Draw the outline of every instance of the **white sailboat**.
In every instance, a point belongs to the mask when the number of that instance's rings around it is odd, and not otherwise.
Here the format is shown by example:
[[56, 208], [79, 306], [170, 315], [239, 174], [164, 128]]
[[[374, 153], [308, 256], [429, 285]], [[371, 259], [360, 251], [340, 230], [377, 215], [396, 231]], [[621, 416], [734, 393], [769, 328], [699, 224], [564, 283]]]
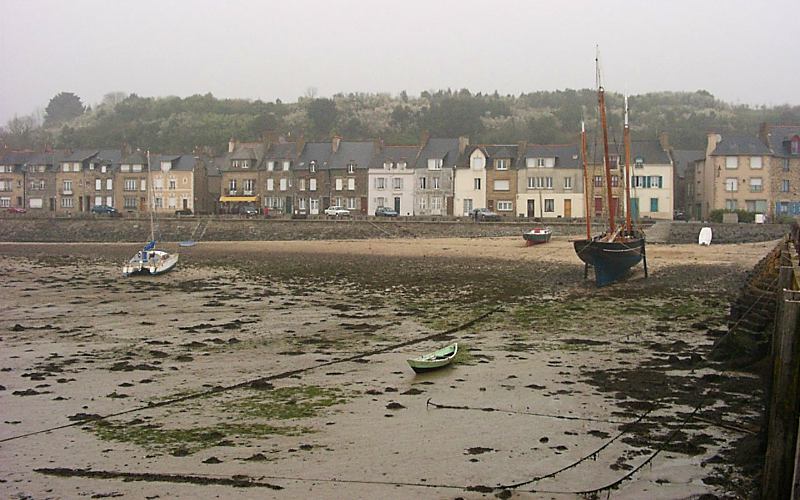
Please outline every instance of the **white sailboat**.
[[[153, 196], [150, 192], [148, 209], [150, 216], [150, 241], [125, 264], [122, 269], [122, 273], [124, 277], [136, 274], [145, 274], [156, 275], [165, 273], [173, 269], [176, 265], [179, 258], [178, 254], [155, 249], [156, 243], [154, 232], [153, 205]], [[150, 154], [148, 150], [147, 155], [147, 166], [148, 178], [147, 182], [152, 186], [152, 182], [149, 178], [150, 168]]]

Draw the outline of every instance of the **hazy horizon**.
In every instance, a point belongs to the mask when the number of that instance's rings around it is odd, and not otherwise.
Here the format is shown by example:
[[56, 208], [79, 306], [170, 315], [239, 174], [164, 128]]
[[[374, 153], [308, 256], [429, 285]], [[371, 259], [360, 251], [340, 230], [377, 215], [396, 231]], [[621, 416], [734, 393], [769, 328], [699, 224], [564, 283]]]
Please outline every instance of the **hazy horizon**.
[[734, 0], [719, 6], [681, 0], [654, 6], [623, 0], [600, 3], [582, 0], [565, 4], [503, 0], [498, 2], [410, 0], [399, 5], [353, 0], [331, 4], [310, 0], [273, 4], [243, 0], [225, 2], [145, 0], [134, 4], [91, 0], [55, 1], [0, 0], [0, 59], [5, 70], [0, 77], [0, 123], [44, 109], [52, 97], [62, 91], [75, 93], [87, 105], [95, 105], [109, 92], [124, 92], [148, 97], [185, 96], [212, 93], [214, 97], [293, 102], [314, 87], [319, 98], [341, 93], [378, 93], [419, 95], [422, 91], [466, 88], [473, 92], [510, 94], [594, 87], [595, 46], [599, 44], [605, 85], [608, 91], [635, 94], [705, 90], [731, 104], [765, 105], [800, 104], [796, 87], [800, 70], [791, 63], [796, 36], [792, 13], [794, 4], [786, 0], [757, 3]]

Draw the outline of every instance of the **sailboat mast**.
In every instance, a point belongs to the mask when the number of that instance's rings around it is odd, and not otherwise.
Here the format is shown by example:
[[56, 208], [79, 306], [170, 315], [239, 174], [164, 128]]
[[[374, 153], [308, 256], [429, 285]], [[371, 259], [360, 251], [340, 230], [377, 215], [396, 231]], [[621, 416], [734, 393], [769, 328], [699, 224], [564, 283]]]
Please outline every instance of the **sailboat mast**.
[[584, 183], [584, 196], [585, 214], [587, 239], [591, 239], [591, 215], [589, 194], [588, 190], [589, 182], [587, 152], [587, 140], [584, 121], [581, 121], [581, 150], [583, 171]]
[[150, 220], [150, 241], [155, 241], [154, 233], [154, 229], [153, 208], [151, 205], [153, 202], [152, 196], [150, 196], [149, 189], [152, 184], [150, 181], [151, 174], [150, 176], [151, 169], [150, 164], [150, 152], [151, 151], [147, 150], [147, 176], [148, 192], [147, 190], [148, 198], [148, 209]]
[[610, 162], [608, 140], [608, 134], [605, 105], [604, 90], [601, 81], [599, 62], [599, 54], [596, 59], [597, 82], [598, 90], [598, 102], [601, 121], [603, 139], [605, 176], [607, 191], [607, 198], [609, 217], [609, 225], [610, 233], [613, 234], [616, 228], [615, 225], [616, 208], [613, 203], [613, 198], [611, 180]]
[[630, 185], [631, 178], [630, 173], [631, 149], [631, 143], [628, 116], [628, 103], [627, 96], [624, 97], [624, 136], [625, 174], [625, 186], [626, 220], [626, 230], [629, 235], [632, 231], [631, 210]]

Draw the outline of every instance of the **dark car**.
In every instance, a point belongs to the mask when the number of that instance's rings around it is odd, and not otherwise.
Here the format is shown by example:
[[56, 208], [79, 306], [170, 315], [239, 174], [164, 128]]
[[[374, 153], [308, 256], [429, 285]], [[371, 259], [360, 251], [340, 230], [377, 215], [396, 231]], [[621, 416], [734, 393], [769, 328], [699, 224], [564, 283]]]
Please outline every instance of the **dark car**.
[[187, 208], [185, 209], [180, 209], [175, 211], [175, 215], [178, 216], [192, 216], [193, 214], [192, 210]]
[[258, 209], [253, 205], [245, 205], [240, 207], [239, 211], [240, 215], [243, 215], [247, 217], [252, 217], [258, 215]]
[[375, 217], [396, 217], [399, 215], [397, 211], [388, 207], [378, 207], [375, 212]]
[[111, 217], [117, 217], [121, 215], [117, 209], [113, 207], [106, 205], [96, 205], [91, 208], [91, 213], [99, 215], [107, 215]]
[[500, 215], [486, 208], [479, 208], [475, 209], [471, 212], [472, 219], [479, 221], [500, 221]]

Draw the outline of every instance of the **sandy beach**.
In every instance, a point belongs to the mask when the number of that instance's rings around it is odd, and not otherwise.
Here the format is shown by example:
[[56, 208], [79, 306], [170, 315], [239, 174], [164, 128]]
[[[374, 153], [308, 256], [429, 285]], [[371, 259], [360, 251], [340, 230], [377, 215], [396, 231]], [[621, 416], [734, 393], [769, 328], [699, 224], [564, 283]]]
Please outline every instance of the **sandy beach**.
[[[0, 265], [6, 286], [0, 305], [0, 489], [4, 498], [368, 498], [577, 498], [613, 485], [612, 498], [691, 498], [706, 494], [730, 498], [744, 497], [752, 480], [735, 455], [734, 445], [758, 430], [761, 388], [754, 375], [728, 371], [707, 356], [714, 340], [725, 331], [728, 306], [750, 269], [776, 245], [772, 242], [731, 245], [650, 245], [647, 254], [650, 277], [645, 279], [640, 265], [627, 282], [598, 290], [583, 278], [583, 269], [566, 238], [527, 248], [519, 238], [258, 242], [206, 242], [182, 249], [178, 269], [164, 276], [121, 278], [120, 267], [136, 249], [135, 245], [0, 243]], [[456, 340], [463, 353], [450, 367], [423, 375], [413, 373], [405, 360]]]

